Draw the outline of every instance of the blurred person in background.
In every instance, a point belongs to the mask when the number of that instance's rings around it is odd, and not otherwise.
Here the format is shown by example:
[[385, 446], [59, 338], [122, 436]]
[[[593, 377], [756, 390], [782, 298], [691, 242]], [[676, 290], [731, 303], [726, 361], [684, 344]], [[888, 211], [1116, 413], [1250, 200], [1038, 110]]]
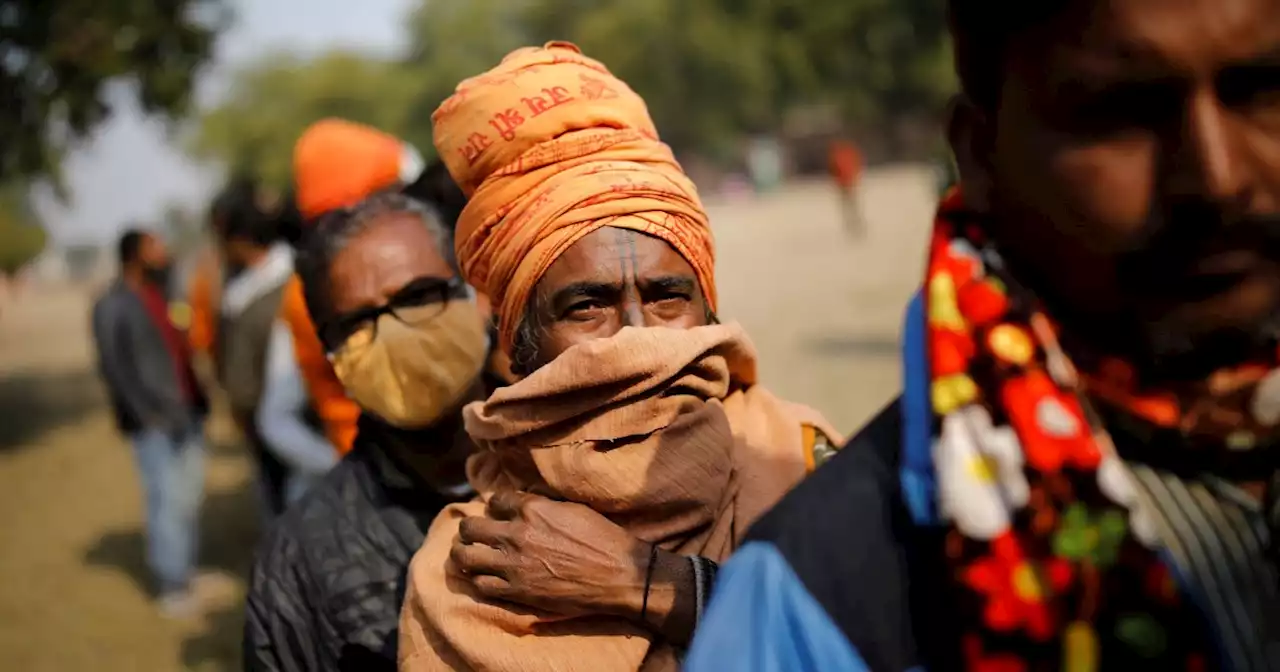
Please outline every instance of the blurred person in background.
[[276, 220], [277, 234], [282, 241], [287, 243], [294, 247], [295, 251], [302, 245], [305, 228], [305, 222], [297, 206], [296, 191], [291, 187], [281, 195], [277, 206], [273, 212]]
[[[272, 327], [261, 372], [262, 380], [253, 383], [251, 397], [258, 397], [252, 425], [246, 407], [235, 411], [237, 425], [252, 432], [250, 438], [263, 475], [260, 483], [266, 514], [273, 515], [299, 496], [314, 479], [332, 467], [338, 458], [333, 448], [318, 431], [319, 419], [306, 395], [293, 361], [291, 340], [287, 328], [277, 321]], [[252, 179], [240, 175], [231, 180], [215, 198], [210, 210], [210, 227], [215, 243], [203, 252], [191, 281], [189, 295], [192, 317], [187, 337], [194, 351], [212, 365], [214, 376], [206, 383], [221, 386], [221, 357], [222, 299], [227, 286], [237, 283], [245, 264], [233, 258], [237, 253], [226, 241], [230, 230], [251, 228], [273, 238], [273, 262], [258, 273], [279, 273], [286, 253], [283, 243], [296, 244], [301, 232], [291, 194], [271, 201]], [[253, 403], [252, 399], [241, 399], [240, 405]]]
[[472, 497], [463, 466], [473, 447], [462, 426], [461, 405], [486, 395], [481, 376], [489, 346], [485, 317], [456, 268], [451, 228], [432, 208], [403, 195], [386, 193], [325, 216], [308, 235], [298, 266], [308, 309], [341, 382], [362, 411], [354, 446], [340, 464], [278, 522], [260, 548], [250, 580], [244, 650], [248, 671], [395, 670], [398, 623], [407, 566], [433, 518], [446, 504]]
[[255, 199], [253, 182], [242, 175], [231, 179], [215, 197], [209, 210], [209, 230], [212, 235], [210, 244], [201, 251], [188, 286], [188, 302], [191, 312], [187, 334], [188, 341], [194, 354], [207, 359], [212, 364], [216, 356], [221, 294], [230, 269], [227, 268], [221, 243], [229, 218], [250, 210]]
[[859, 238], [866, 237], [866, 223], [859, 203], [858, 192], [864, 169], [863, 157], [856, 144], [846, 138], [838, 138], [829, 143], [828, 168], [838, 192], [841, 214], [847, 230], [853, 235]]
[[785, 170], [783, 148], [776, 138], [769, 136], [758, 136], [751, 139], [747, 144], [746, 157], [747, 168], [756, 194], [761, 195], [774, 191], [783, 183]]
[[197, 254], [192, 271], [187, 297], [187, 303], [190, 310], [186, 333], [189, 345], [195, 356], [208, 359], [211, 363], [215, 344], [217, 305], [222, 283], [222, 263], [219, 249], [213, 245], [206, 245]]
[[[309, 393], [295, 354], [294, 340], [289, 326], [278, 311], [273, 322], [265, 355], [263, 388], [256, 414], [257, 427], [266, 446], [288, 470], [283, 497], [286, 507], [299, 499], [338, 462], [340, 455], [325, 435], [321, 417]], [[295, 250], [303, 243], [304, 226], [292, 192], [286, 194], [272, 214], [275, 231], [279, 239]]]
[[290, 465], [280, 459], [259, 430], [258, 415], [267, 377], [267, 353], [286, 282], [292, 274], [293, 256], [291, 247], [279, 240], [274, 220], [262, 209], [257, 186], [250, 183], [232, 191], [225, 216], [215, 224], [224, 263], [224, 282], [219, 294], [215, 360], [219, 383], [226, 396], [232, 416], [247, 441], [256, 463], [264, 513], [270, 518], [280, 514], [285, 508]]
[[690, 672], [863, 669], [1280, 670], [1280, 576], [1277, 571], [1280, 409], [1280, 0], [1073, 0], [1003, 4], [950, 0], [951, 30], [963, 93], [952, 105], [949, 134], [962, 180], [937, 212], [922, 296], [911, 304], [904, 336], [905, 391], [828, 464], [761, 520], [726, 569], [688, 660]]
[[[658, 137], [642, 100], [603, 66], [567, 43], [550, 43], [546, 48], [517, 50], [492, 71], [464, 82], [434, 115], [436, 147], [469, 201], [458, 224], [456, 248], [463, 276], [490, 296], [497, 311], [499, 344], [523, 378], [464, 409], [467, 430], [480, 449], [467, 466], [480, 499], [447, 507], [436, 519], [410, 568], [400, 632], [400, 670], [600, 670], [676, 669], [676, 646], [689, 640], [718, 562], [737, 544], [737, 534], [824, 457], [825, 436], [835, 436], [816, 412], [779, 400], [757, 383], [754, 349], [738, 325], [717, 325], [712, 234], [694, 186]], [[529, 114], [507, 115], [515, 105]]]
[[208, 408], [194, 376], [188, 344], [170, 320], [168, 306], [169, 256], [163, 241], [149, 233], [131, 229], [119, 241], [120, 276], [93, 307], [92, 326], [100, 373], [105, 381], [119, 430], [131, 440], [144, 490], [146, 516], [147, 564], [155, 579], [159, 605], [165, 615], [188, 616], [196, 606], [189, 590], [198, 548], [198, 514], [203, 492], [203, 421]]

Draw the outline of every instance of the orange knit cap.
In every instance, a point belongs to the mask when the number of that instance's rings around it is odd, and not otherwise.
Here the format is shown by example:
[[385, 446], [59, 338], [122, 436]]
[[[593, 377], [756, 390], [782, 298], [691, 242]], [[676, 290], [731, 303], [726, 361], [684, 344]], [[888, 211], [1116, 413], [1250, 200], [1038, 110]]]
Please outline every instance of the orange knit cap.
[[466, 281], [491, 297], [499, 316], [500, 348], [510, 354], [516, 330], [536, 284], [553, 262], [577, 241], [603, 226], [636, 230], [666, 241], [692, 265], [710, 309], [716, 306], [713, 243], [707, 217], [693, 186], [666, 145], [660, 142], [643, 100], [600, 63], [587, 57], [573, 44], [553, 42], [542, 48], [524, 48], [511, 53], [493, 70], [463, 82], [433, 115], [435, 146], [455, 181], [470, 198], [456, 226], [456, 253]]
[[367, 126], [339, 119], [326, 119], [312, 124], [301, 136], [294, 147], [293, 162], [297, 205], [304, 219], [311, 220], [331, 210], [351, 206], [380, 190], [399, 184], [408, 184], [417, 179], [424, 167], [423, 159], [415, 149], [392, 136]]

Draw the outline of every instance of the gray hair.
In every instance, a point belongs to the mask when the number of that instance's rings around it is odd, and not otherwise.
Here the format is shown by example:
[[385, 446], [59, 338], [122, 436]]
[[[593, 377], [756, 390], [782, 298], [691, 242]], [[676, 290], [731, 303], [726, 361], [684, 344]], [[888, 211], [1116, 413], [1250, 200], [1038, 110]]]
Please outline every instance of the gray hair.
[[543, 324], [541, 305], [536, 291], [530, 297], [527, 307], [514, 335], [510, 363], [512, 373], [522, 377], [529, 375], [542, 364], [541, 341], [547, 330], [547, 325]]
[[430, 205], [398, 192], [383, 192], [372, 196], [351, 207], [333, 211], [322, 216], [314, 227], [305, 232], [296, 259], [295, 268], [302, 282], [307, 310], [317, 325], [330, 318], [332, 311], [329, 283], [329, 270], [334, 258], [348, 246], [351, 241], [366, 231], [372, 222], [387, 215], [406, 214], [414, 216], [432, 236], [439, 252], [456, 274], [459, 270], [453, 244], [453, 234], [439, 213]]

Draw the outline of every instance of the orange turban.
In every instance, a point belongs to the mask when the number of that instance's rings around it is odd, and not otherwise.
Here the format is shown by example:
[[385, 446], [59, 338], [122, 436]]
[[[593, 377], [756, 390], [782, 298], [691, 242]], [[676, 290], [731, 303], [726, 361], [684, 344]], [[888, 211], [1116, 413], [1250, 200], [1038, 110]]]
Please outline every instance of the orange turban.
[[353, 205], [377, 191], [399, 184], [411, 183], [418, 178], [424, 168], [424, 161], [415, 149], [392, 136], [367, 126], [339, 119], [325, 119], [313, 124], [301, 135], [294, 148], [293, 161], [297, 205], [304, 218], [312, 219], [328, 211]]
[[585, 56], [572, 44], [554, 41], [543, 48], [524, 48], [511, 53], [493, 70], [463, 82], [433, 115], [435, 146], [455, 181], [470, 198], [456, 228], [456, 253], [466, 280], [490, 297], [498, 312], [501, 350], [510, 353], [516, 330], [536, 283], [558, 257], [584, 236], [605, 226], [637, 230], [670, 243], [693, 267], [709, 307], [716, 309], [713, 243], [707, 218], [696, 191], [667, 146], [660, 142], [643, 100], [599, 62]]

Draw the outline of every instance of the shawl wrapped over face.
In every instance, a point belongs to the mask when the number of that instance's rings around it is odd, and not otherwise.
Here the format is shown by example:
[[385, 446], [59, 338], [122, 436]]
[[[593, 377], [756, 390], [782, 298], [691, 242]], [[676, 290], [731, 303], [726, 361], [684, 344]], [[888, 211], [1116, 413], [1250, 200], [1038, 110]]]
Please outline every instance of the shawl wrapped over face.
[[413, 671], [478, 670], [509, 672], [600, 672], [677, 669], [673, 649], [637, 626], [612, 616], [567, 618], [483, 600], [448, 558], [462, 518], [484, 515], [486, 497], [501, 489], [533, 489], [590, 506], [638, 538], [674, 552], [725, 560], [751, 523], [799, 481], [806, 472], [802, 426], [827, 428], [816, 411], [782, 401], [756, 383], [755, 351], [740, 327], [735, 324], [682, 329], [626, 327], [614, 337], [578, 344], [526, 378], [465, 409], [466, 428], [481, 449], [468, 464], [469, 477], [482, 499], [443, 510], [411, 564], [401, 622], [400, 669]]

